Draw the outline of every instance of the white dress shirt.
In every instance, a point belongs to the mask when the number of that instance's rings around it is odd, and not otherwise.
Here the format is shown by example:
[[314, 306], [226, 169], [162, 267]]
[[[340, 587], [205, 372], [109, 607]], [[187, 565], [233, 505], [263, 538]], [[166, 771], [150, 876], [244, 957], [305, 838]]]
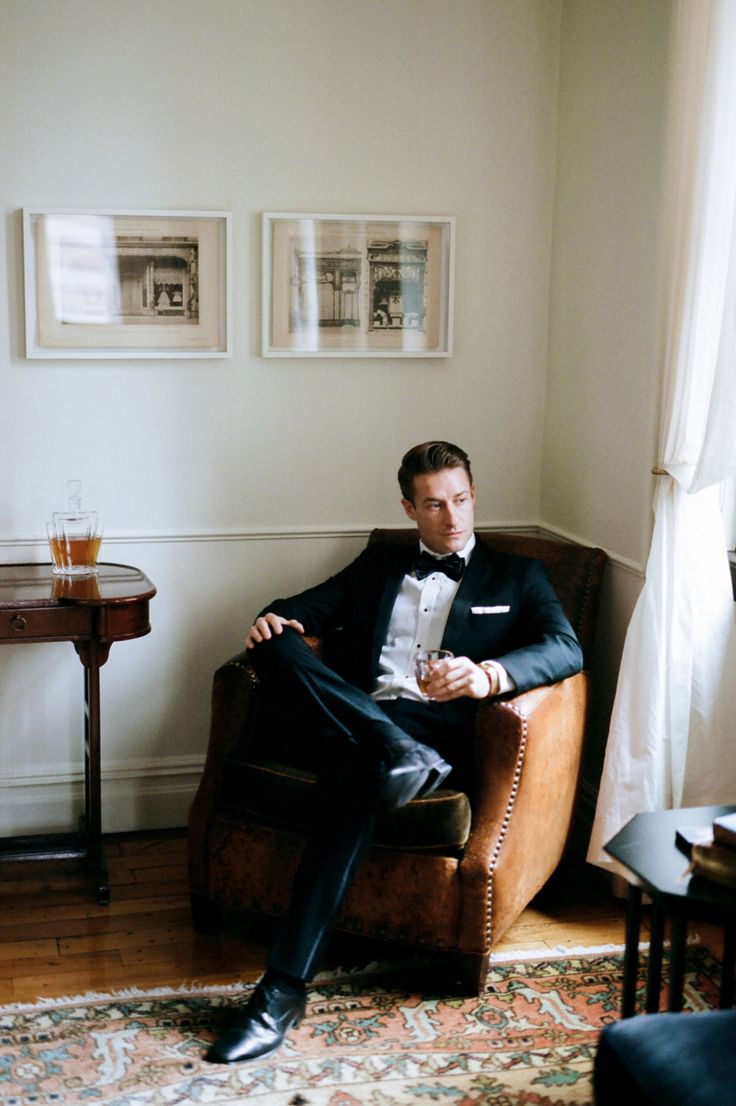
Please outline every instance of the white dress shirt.
[[[420, 700], [424, 699], [416, 680], [414, 668], [416, 654], [423, 650], [434, 650], [440, 648], [451, 606], [460, 584], [439, 570], [419, 580], [413, 572], [405, 574], [394, 604], [379, 662], [379, 673], [372, 694], [376, 700], [404, 697]], [[459, 554], [466, 562], [476, 542], [473, 535]], [[420, 541], [420, 550], [439, 558]]]
[[[461, 584], [439, 570], [419, 580], [413, 572], [405, 574], [394, 604], [379, 662], [379, 673], [371, 696], [378, 701], [403, 697], [427, 701], [417, 685], [415, 673], [415, 658], [419, 651], [440, 649], [452, 603]], [[499, 676], [500, 683], [499, 694], [514, 690], [515, 684], [502, 665], [494, 660], [493, 665]], [[477, 541], [474, 534], [459, 554], [467, 563]], [[433, 553], [420, 541], [420, 550], [440, 560], [443, 556]]]

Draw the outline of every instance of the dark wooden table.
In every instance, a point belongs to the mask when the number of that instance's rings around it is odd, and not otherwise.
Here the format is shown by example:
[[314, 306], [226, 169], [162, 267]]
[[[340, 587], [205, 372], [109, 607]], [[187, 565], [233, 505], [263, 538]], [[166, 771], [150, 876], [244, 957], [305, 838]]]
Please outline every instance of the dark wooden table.
[[0, 564], [0, 643], [72, 642], [84, 668], [84, 731], [85, 813], [78, 833], [50, 834], [0, 839], [0, 861], [62, 857], [83, 857], [88, 864], [98, 902], [108, 904], [110, 895], [109, 879], [101, 839], [100, 667], [106, 662], [112, 643], [140, 637], [150, 632], [149, 601], [157, 592], [152, 583], [140, 570], [132, 566], [101, 563], [95, 576], [75, 577], [53, 576], [51, 564]]
[[636, 994], [642, 901], [642, 894], [647, 893], [652, 899], [651, 932], [646, 997], [646, 1013], [653, 1013], [659, 1010], [665, 921], [670, 920], [670, 967], [668, 1010], [678, 1012], [682, 1007], [688, 921], [698, 919], [723, 926], [724, 938], [720, 996], [720, 1007], [733, 1006], [736, 941], [736, 890], [688, 874], [688, 856], [676, 846], [675, 831], [681, 827], [709, 827], [715, 817], [736, 811], [736, 806], [705, 806], [637, 814], [604, 848], [618, 864], [629, 885], [622, 1007], [622, 1018], [636, 1013]]

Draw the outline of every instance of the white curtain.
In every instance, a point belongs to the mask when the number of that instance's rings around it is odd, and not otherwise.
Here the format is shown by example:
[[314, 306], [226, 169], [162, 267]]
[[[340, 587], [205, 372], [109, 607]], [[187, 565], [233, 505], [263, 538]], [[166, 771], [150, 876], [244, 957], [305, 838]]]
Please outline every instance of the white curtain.
[[720, 502], [722, 482], [736, 473], [736, 0], [680, 0], [677, 6], [673, 93], [671, 282], [660, 445], [660, 467], [654, 495], [654, 529], [644, 585], [626, 636], [588, 859], [598, 864], [607, 862], [602, 846], [638, 811], [736, 801], [736, 624]]

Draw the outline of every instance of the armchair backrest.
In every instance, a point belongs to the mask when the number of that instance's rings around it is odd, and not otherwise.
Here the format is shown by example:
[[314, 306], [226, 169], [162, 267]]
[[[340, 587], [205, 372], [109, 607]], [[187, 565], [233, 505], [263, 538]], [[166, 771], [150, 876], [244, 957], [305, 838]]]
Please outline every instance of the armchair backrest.
[[[603, 570], [607, 559], [604, 550], [566, 541], [532, 537], [527, 535], [492, 531], [477, 531], [478, 536], [491, 550], [538, 559], [544, 564], [567, 617], [575, 630], [583, 651], [586, 669], [590, 669]], [[417, 541], [416, 528], [384, 529], [375, 528], [370, 534], [369, 543], [382, 542], [409, 544]]]

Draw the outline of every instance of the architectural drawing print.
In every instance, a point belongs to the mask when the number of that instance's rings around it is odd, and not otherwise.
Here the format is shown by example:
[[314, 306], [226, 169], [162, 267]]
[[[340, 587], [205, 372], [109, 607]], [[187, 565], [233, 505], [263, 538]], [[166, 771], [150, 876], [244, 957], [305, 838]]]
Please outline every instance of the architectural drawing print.
[[426, 315], [426, 274], [428, 241], [397, 241], [373, 241], [368, 243], [368, 256], [371, 313], [370, 328], [409, 329], [424, 331]]
[[454, 275], [454, 221], [452, 217], [284, 214], [267, 212], [263, 214], [262, 337], [264, 356], [405, 357], [445, 357], [451, 355]]
[[23, 218], [26, 357], [228, 357], [231, 343], [230, 216], [228, 212], [94, 211], [79, 209], [24, 209]]
[[313, 325], [316, 318], [318, 327], [360, 326], [360, 306], [359, 301], [362, 259], [359, 252], [350, 246], [333, 250], [313, 250], [302, 248], [299, 240], [294, 240], [291, 249], [292, 259], [290, 329], [293, 333]]
[[59, 244], [59, 258], [61, 275], [58, 319], [63, 324], [89, 324], [116, 320], [126, 324], [166, 322], [197, 323], [199, 315], [198, 259], [199, 245], [197, 237], [145, 237], [141, 235], [117, 235], [108, 242], [91, 242], [71, 237], [62, 239]]

